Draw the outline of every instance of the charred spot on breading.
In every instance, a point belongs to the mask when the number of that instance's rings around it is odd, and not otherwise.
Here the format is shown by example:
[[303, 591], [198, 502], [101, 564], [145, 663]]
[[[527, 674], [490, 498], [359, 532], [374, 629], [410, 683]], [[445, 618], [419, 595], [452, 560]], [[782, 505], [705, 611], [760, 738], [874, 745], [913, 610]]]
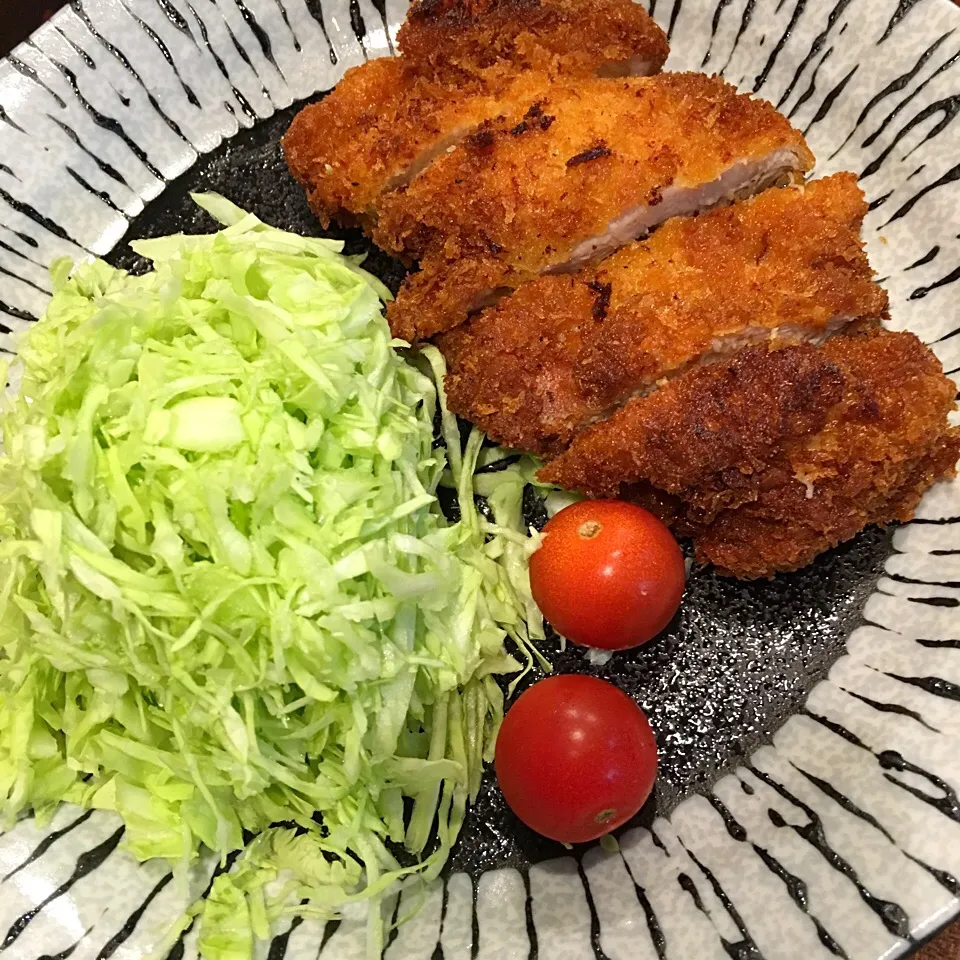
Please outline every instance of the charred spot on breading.
[[514, 127], [508, 131], [511, 136], [519, 136], [528, 131], [538, 129], [544, 131], [548, 129], [556, 118], [555, 117], [544, 113], [542, 104], [538, 102], [533, 104], [526, 113], [523, 120]]
[[483, 151], [487, 150], [493, 145], [495, 138], [494, 132], [489, 125], [484, 125], [474, 133], [467, 137], [464, 141], [465, 146], [470, 149], [478, 151]]
[[411, 6], [407, 16], [409, 22], [426, 21], [439, 22], [442, 18], [450, 28], [461, 28], [495, 6], [505, 13], [510, 12], [521, 14], [526, 10], [537, 9], [540, 5], [540, 0], [500, 0], [495, 4], [485, 0], [417, 0]]
[[608, 282], [602, 282], [598, 280], [590, 280], [588, 286], [597, 294], [592, 310], [592, 317], [597, 322], [601, 322], [606, 318], [610, 303], [612, 291], [612, 284]]
[[611, 156], [612, 152], [603, 140], [601, 140], [593, 146], [577, 154], [566, 161], [566, 167], [574, 167], [601, 158]]

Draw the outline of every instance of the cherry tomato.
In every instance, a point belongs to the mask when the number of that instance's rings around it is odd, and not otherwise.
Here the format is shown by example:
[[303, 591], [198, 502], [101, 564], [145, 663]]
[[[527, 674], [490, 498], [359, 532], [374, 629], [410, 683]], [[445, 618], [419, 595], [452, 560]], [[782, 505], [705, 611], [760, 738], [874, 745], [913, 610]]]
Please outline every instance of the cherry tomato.
[[592, 841], [627, 821], [642, 807], [653, 787], [657, 766], [656, 742], [646, 716], [631, 698], [609, 682], [585, 675], [560, 675], [542, 680], [525, 691], [507, 712], [496, 741], [495, 770], [505, 800], [520, 820], [539, 833], [557, 841], [572, 843]]
[[647, 642], [667, 626], [677, 609], [684, 589], [685, 573], [683, 556], [673, 536], [661, 521], [639, 506], [616, 500], [583, 500], [561, 510], [544, 526], [542, 546], [532, 554], [529, 567], [532, 595], [546, 618], [559, 633], [576, 644], [613, 650], [624, 649]]

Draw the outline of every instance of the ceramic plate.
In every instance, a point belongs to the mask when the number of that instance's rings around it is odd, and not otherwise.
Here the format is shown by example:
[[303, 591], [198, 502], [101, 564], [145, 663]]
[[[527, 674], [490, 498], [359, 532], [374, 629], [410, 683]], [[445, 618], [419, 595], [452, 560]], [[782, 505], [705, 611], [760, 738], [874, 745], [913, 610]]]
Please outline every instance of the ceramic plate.
[[[655, 643], [594, 668], [579, 651], [546, 650], [559, 670], [586, 670], [611, 678], [638, 698], [657, 730], [663, 767], [655, 795], [636, 821], [619, 831], [619, 852], [591, 846], [568, 851], [531, 834], [505, 810], [492, 783], [485, 783], [442, 884], [406, 887], [391, 908], [399, 915], [420, 911], [392, 934], [385, 955], [392, 960], [527, 957], [626, 960], [873, 960], [903, 954], [953, 916], [960, 904], [960, 483], [932, 489], [912, 523], [890, 531], [870, 530], [798, 574], [747, 585], [695, 570], [680, 617]], [[133, 236], [213, 229], [186, 197], [190, 189], [217, 189], [270, 222], [303, 232], [319, 232], [279, 156], [278, 139], [301, 102], [333, 86], [348, 66], [391, 52], [404, 0], [166, 0], [77, 0], [0, 64], [0, 320], [10, 332], [41, 313], [50, 289], [45, 267], [56, 257], [96, 254], [131, 268], [139, 265], [124, 243]], [[891, 294], [893, 327], [915, 330], [954, 375], [960, 368], [960, 120], [960, 12], [947, 0], [650, 0], [650, 10], [671, 36], [670, 68], [715, 71], [776, 104], [807, 136], [819, 159], [816, 176], [850, 168], [860, 174], [871, 205], [864, 232], [872, 262]], [[4, 960], [141, 960], [153, 951], [170, 921], [208, 885], [213, 864], [205, 863], [182, 885], [162, 862], [137, 865], [123, 850], [123, 826], [110, 815], [63, 807], [44, 831], [26, 818], [0, 837], [0, 954]], [[260, 953], [272, 960], [344, 960], [364, 955], [362, 910], [331, 923], [289, 922]], [[395, 285], [400, 268], [374, 252], [370, 266]], [[174, 947], [171, 960], [196, 955], [194, 930]], [[360, 235], [345, 233], [351, 251], [368, 249]]]

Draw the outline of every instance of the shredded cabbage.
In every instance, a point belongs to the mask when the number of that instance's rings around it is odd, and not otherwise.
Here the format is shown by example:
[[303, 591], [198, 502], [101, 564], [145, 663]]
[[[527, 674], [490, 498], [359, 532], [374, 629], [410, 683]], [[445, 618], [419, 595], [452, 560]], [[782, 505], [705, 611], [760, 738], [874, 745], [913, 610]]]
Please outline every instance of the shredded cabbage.
[[[437, 875], [455, 840], [503, 716], [503, 695], [494, 677], [522, 668], [504, 646], [509, 637], [529, 665], [543, 626], [529, 592], [521, 503], [528, 463], [473, 478], [483, 438], [474, 431], [462, 451], [454, 417], [441, 410], [450, 468], [432, 436], [442, 358], [429, 350], [422, 370], [397, 354], [378, 301], [389, 293], [334, 241], [304, 238], [274, 229], [217, 196], [195, 198], [228, 227], [215, 235], [165, 237], [132, 244], [155, 268], [136, 278], [100, 262], [53, 266], [54, 294], [45, 316], [18, 343], [23, 382], [0, 416], [0, 800], [7, 820], [29, 807], [43, 821], [62, 800], [116, 812], [125, 820], [125, 848], [140, 860], [159, 856], [186, 870], [207, 847], [221, 857], [244, 850], [233, 869], [218, 876], [206, 901], [195, 905], [201, 953], [211, 960], [245, 960], [280, 912], [294, 910], [331, 918], [349, 900], [370, 899], [370, 952], [378, 957], [382, 940], [379, 900], [404, 874]], [[451, 525], [440, 511], [435, 493], [442, 479], [458, 489], [463, 519]], [[476, 511], [474, 492], [488, 496], [493, 522]], [[402, 845], [410, 855], [402, 866], [393, 853]]]

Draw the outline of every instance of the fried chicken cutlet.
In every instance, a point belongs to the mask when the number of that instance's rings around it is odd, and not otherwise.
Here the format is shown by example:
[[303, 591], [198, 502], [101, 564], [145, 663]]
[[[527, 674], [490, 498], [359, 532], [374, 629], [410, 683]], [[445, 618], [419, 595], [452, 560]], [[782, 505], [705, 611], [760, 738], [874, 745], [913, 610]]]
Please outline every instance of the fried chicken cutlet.
[[322, 100], [301, 110], [282, 141], [288, 167], [304, 188], [313, 211], [325, 226], [334, 219], [367, 222], [375, 217], [375, 202], [382, 192], [406, 183], [438, 156], [490, 118], [520, 116], [552, 76], [632, 73], [643, 75], [659, 72], [669, 50], [665, 35], [639, 4], [626, 0], [422, 0], [411, 7], [399, 38], [403, 56], [380, 58], [349, 69], [333, 91]]
[[752, 199], [693, 218], [672, 218], [645, 241], [632, 243], [598, 266], [569, 275], [540, 276], [437, 340], [448, 362], [447, 401], [452, 410], [477, 424], [499, 443], [547, 456], [561, 453], [580, 429], [633, 396], [650, 391], [657, 382], [703, 360], [714, 360], [747, 344], [776, 335], [818, 341], [857, 319], [876, 322], [886, 313], [887, 295], [875, 282], [858, 235], [867, 206], [854, 174], [843, 173], [799, 187], [773, 188]]
[[583, 431], [565, 453], [540, 471], [540, 479], [596, 496], [639, 495], [648, 506], [661, 491], [665, 514], [680, 534], [693, 534], [698, 561], [713, 563], [720, 572], [744, 578], [765, 577], [803, 567], [822, 552], [854, 536], [867, 525], [909, 520], [923, 493], [937, 480], [953, 475], [960, 450], [960, 429], [948, 427], [948, 413], [954, 408], [956, 388], [932, 353], [913, 334], [879, 331], [832, 338], [820, 347], [804, 344], [747, 347], [725, 362], [693, 368], [648, 397], [633, 400], [611, 417]]
[[720, 78], [688, 73], [618, 80], [596, 79], [554, 83], [519, 123], [499, 122], [484, 126], [434, 162], [407, 186], [381, 197], [374, 239], [385, 251], [421, 261], [421, 272], [409, 276], [387, 315], [396, 335], [405, 339], [428, 338], [459, 323], [499, 294], [541, 274], [568, 271], [602, 258], [671, 217], [695, 213], [752, 194], [786, 178], [794, 178], [811, 168], [814, 159], [801, 136], [769, 103], [738, 92]]

